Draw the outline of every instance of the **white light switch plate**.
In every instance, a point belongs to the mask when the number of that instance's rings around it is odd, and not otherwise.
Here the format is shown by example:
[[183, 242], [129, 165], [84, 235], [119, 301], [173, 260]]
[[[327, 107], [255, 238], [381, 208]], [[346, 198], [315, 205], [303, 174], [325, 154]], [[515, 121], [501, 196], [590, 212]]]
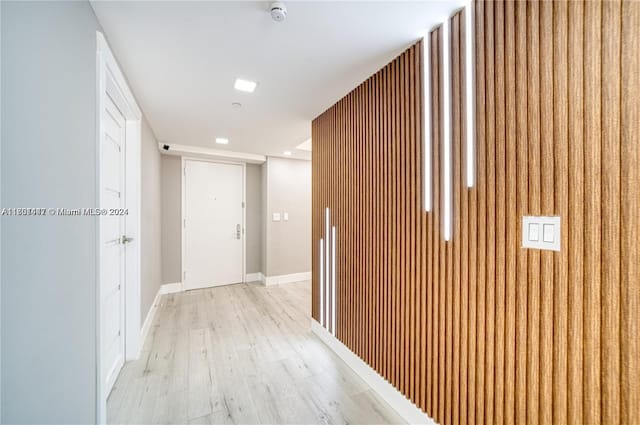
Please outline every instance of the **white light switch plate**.
[[281, 217], [280, 218], [280, 213], [273, 213], [273, 218], [271, 219], [275, 222], [280, 221]]
[[284, 212], [283, 215], [283, 219], [284, 221], [288, 221], [289, 220], [289, 216], [287, 212]]
[[560, 251], [561, 233], [561, 222], [559, 216], [523, 216], [522, 223], [522, 248], [531, 248], [545, 250]]

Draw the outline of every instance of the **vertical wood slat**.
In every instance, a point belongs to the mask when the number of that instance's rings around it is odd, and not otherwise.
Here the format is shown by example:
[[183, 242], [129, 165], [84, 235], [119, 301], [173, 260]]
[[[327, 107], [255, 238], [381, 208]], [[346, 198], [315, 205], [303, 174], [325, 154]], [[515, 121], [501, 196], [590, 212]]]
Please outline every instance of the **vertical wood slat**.
[[461, 294], [460, 317], [461, 326], [460, 335], [460, 372], [459, 383], [460, 389], [459, 394], [460, 418], [459, 423], [463, 425], [468, 424], [468, 380], [469, 322], [470, 317], [469, 288], [470, 283], [469, 274], [469, 234], [468, 230], [469, 216], [469, 193], [465, 183], [466, 179], [468, 162], [466, 146], [467, 129], [466, 120], [466, 96], [467, 90], [465, 77], [467, 64], [466, 53], [470, 46], [466, 46], [466, 14], [470, 11], [462, 10], [459, 15], [459, 68], [458, 73], [460, 80], [458, 112], [460, 119], [459, 170], [460, 182], [458, 188], [460, 195], [460, 208], [458, 229], [460, 249], [459, 265], [460, 263], [460, 290]]
[[460, 318], [460, 306], [461, 302], [460, 283], [460, 192], [461, 183], [460, 174], [460, 126], [461, 122], [460, 111], [460, 76], [459, 72], [460, 52], [460, 39], [459, 35], [460, 15], [456, 14], [451, 21], [451, 116], [452, 120], [451, 141], [452, 167], [452, 226], [455, 230], [452, 235], [452, 266], [451, 271], [452, 293], [452, 337], [451, 412], [451, 423], [458, 425], [460, 410], [459, 378], [460, 374], [460, 331], [461, 327]]
[[[553, 32], [554, 38], [553, 49], [554, 131], [554, 156], [555, 214], [561, 216], [561, 221], [568, 222], [568, 181], [566, 171], [568, 167], [568, 104], [565, 100], [568, 94], [568, 80], [567, 58], [568, 52], [567, 3], [563, 2], [557, 2], [553, 4], [554, 23]], [[567, 378], [568, 314], [568, 255], [554, 253], [554, 294], [553, 377], [553, 419], [562, 423], [567, 423]], [[567, 231], [562, 233], [561, 246], [567, 246]]]
[[484, 112], [486, 96], [485, 49], [484, 21], [485, 7], [485, 2], [476, 2], [476, 42], [477, 48], [476, 52], [477, 70], [476, 78], [477, 114], [477, 154], [478, 161], [477, 165], [478, 174], [477, 178], [478, 192], [478, 213], [477, 221], [478, 231], [477, 254], [477, 304], [476, 308], [477, 314], [477, 345], [476, 368], [476, 397], [475, 416], [477, 424], [484, 424], [485, 412], [484, 408], [485, 380], [485, 349], [486, 337], [485, 328], [486, 322], [485, 317], [486, 293], [485, 276], [486, 254], [486, 172], [487, 158], [486, 149], [487, 143], [486, 124], [487, 118]]
[[506, 210], [505, 283], [505, 329], [504, 394], [504, 423], [509, 424], [515, 424], [516, 362], [516, 300], [517, 286], [516, 265], [518, 249], [519, 223], [517, 212], [517, 174], [516, 115], [516, 97], [515, 8], [514, 2], [506, 1], [505, 6], [505, 67], [504, 71], [506, 79], [505, 88], [506, 95], [505, 104], [506, 184]]
[[485, 286], [486, 291], [485, 318], [486, 322], [485, 327], [485, 394], [484, 417], [487, 424], [494, 424], [494, 397], [495, 393], [494, 380], [495, 313], [496, 307], [495, 303], [496, 231], [496, 169], [493, 165], [496, 157], [495, 130], [495, 40], [494, 36], [495, 26], [494, 18], [495, 2], [486, 2], [485, 7], [485, 25], [484, 29], [485, 41], [485, 75], [486, 93], [485, 97], [486, 105], [485, 113], [486, 137], [486, 162], [485, 166], [486, 178], [486, 211], [485, 215], [487, 232], [486, 243], [486, 255]]
[[638, 100], [640, 96], [640, 55], [636, 52], [640, 52], [640, 4], [627, 0], [622, 2], [622, 51], [637, 53], [623, 55], [621, 66], [621, 87], [625, 87], [621, 95], [621, 178], [622, 182], [621, 215], [622, 226], [621, 255], [622, 259], [621, 280], [622, 314], [622, 328], [621, 337], [625, 344], [621, 352], [622, 377], [621, 423], [626, 424], [640, 423], [640, 342], [638, 336], [640, 332], [640, 291], [637, 287], [640, 277], [640, 248], [638, 244], [640, 237], [640, 179], [640, 150], [637, 145], [640, 138], [640, 104]]
[[506, 287], [505, 279], [506, 267], [506, 156], [505, 89], [505, 52], [504, 13], [505, 6], [503, 1], [495, 1], [495, 8], [495, 98], [495, 127], [496, 155], [495, 159], [496, 181], [496, 226], [495, 239], [496, 245], [495, 288], [495, 334], [494, 363], [495, 367], [494, 400], [494, 423], [499, 425], [504, 423], [504, 395], [505, 317], [505, 309]]
[[584, 121], [584, 157], [585, 193], [590, 199], [585, 205], [584, 302], [584, 363], [583, 367], [584, 391], [584, 413], [583, 418], [585, 425], [594, 425], [601, 423], [601, 386], [600, 382], [601, 358], [601, 260], [601, 200], [602, 196], [601, 175], [601, 96], [602, 90], [601, 67], [601, 42], [602, 3], [586, 1], [584, 13]]
[[571, 78], [568, 78], [568, 98], [573, 100], [568, 103], [568, 149], [569, 175], [568, 184], [569, 190], [567, 223], [571, 223], [567, 230], [570, 249], [568, 256], [568, 343], [567, 354], [568, 358], [567, 383], [567, 423], [578, 425], [583, 424], [582, 411], [582, 366], [583, 344], [582, 310], [583, 262], [584, 250], [583, 246], [584, 186], [583, 127], [584, 106], [583, 95], [583, 59], [582, 55], [583, 39], [583, 5], [581, 1], [574, 0], [568, 4], [568, 22], [570, 22], [568, 38], [568, 67], [571, 71]]
[[620, 423], [620, 383], [621, 379], [620, 350], [620, 229], [620, 166], [621, 162], [620, 141], [620, 55], [621, 29], [619, 24], [621, 20], [621, 2], [617, 0], [603, 2], [602, 18], [603, 26], [602, 51], [602, 200], [602, 352], [602, 423]]
[[[540, 364], [545, 366], [541, 368], [539, 379], [539, 394], [540, 424], [553, 423], [553, 403], [552, 396], [553, 358], [553, 336], [554, 252], [543, 252], [541, 254], [540, 288]], [[555, 215], [554, 202], [554, 130], [553, 107], [554, 103], [553, 86], [553, 60], [542, 60], [540, 65], [541, 166], [544, 171], [541, 176], [541, 214], [549, 216]], [[541, 2], [540, 7], [540, 58], [553, 58], [553, 2]]]
[[[442, 166], [441, 31], [431, 32], [432, 104], [433, 211], [423, 212], [421, 121], [421, 47], [419, 43], [313, 121], [313, 268], [312, 315], [318, 319], [318, 241], [324, 231], [324, 207], [330, 205], [338, 234], [338, 337], [440, 423], [638, 423], [638, 376], [639, 256], [638, 252], [640, 159], [638, 135], [639, 64], [638, 51], [639, 6], [628, 0], [602, 3], [575, 0], [570, 2], [475, 2], [476, 101], [476, 186], [468, 190], [464, 184], [466, 165], [464, 106], [464, 14], [452, 17], [452, 79], [453, 241], [442, 241]], [[536, 252], [519, 247], [521, 215], [560, 215], [562, 219], [562, 252]]]
[[439, 245], [440, 235], [438, 223], [440, 223], [439, 213], [440, 209], [440, 178], [439, 157], [440, 124], [441, 120], [439, 107], [440, 103], [440, 53], [439, 49], [440, 43], [439, 30], [431, 32], [431, 45], [432, 115], [432, 165], [433, 213], [430, 219], [431, 238], [430, 243], [431, 258], [430, 281], [433, 295], [431, 305], [432, 317], [432, 402], [430, 411], [436, 420], [441, 416], [439, 400], [440, 388], [440, 325], [440, 310], [439, 259]]
[[[533, 2], [527, 2], [527, 45], [528, 65], [527, 98], [529, 178], [529, 192], [528, 213], [532, 215], [540, 215], [540, 189], [541, 185], [540, 168], [540, 112], [538, 95], [539, 91], [539, 3]], [[539, 375], [540, 367], [548, 367], [548, 365], [540, 365], [539, 358], [539, 334], [540, 312], [539, 302], [540, 290], [540, 251], [530, 249], [528, 263], [528, 290], [527, 299], [528, 303], [527, 362], [527, 419], [528, 423], [539, 423]]]
[[[516, 32], [516, 103], [516, 136], [517, 192], [516, 207], [518, 216], [521, 217], [529, 212], [528, 201], [528, 163], [527, 103], [528, 95], [527, 87], [528, 73], [527, 42], [527, 2], [516, 2], [516, 27], [520, 30]], [[515, 417], [517, 423], [523, 424], [527, 422], [528, 374], [527, 375], [528, 329], [528, 284], [528, 251], [520, 249], [517, 257], [516, 271], [518, 286], [516, 294], [516, 409]]]

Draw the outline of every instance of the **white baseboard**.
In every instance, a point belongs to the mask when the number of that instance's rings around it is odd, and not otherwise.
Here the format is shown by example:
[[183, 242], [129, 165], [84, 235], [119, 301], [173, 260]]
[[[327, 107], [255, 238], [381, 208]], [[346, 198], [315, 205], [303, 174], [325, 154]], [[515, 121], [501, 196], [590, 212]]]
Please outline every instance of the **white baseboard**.
[[158, 308], [158, 307], [162, 293], [161, 294], [162, 287], [160, 287], [149, 310], [142, 326], [140, 334], [139, 346], [139, 350], [138, 359], [142, 351], [152, 323]]
[[436, 425], [437, 423], [394, 387], [385, 379], [330, 333], [315, 320], [311, 318], [311, 330], [316, 335], [330, 348], [359, 376], [376, 392], [406, 421], [410, 424], [419, 424]]
[[262, 282], [264, 279], [264, 277], [262, 273], [260, 272], [256, 272], [258, 273], [249, 273], [245, 275], [245, 281], [248, 282]]
[[160, 286], [159, 292], [161, 295], [164, 294], [169, 294], [173, 293], [182, 292], [183, 288], [182, 287], [182, 282], [177, 282], [179, 283], [174, 283], [164, 284]]
[[155, 297], [151, 307], [148, 312], [140, 331], [140, 339], [139, 350], [138, 359], [143, 348], [150, 329], [151, 324], [152, 324], [160, 302], [161, 296], [165, 294], [177, 293], [182, 291], [182, 282], [166, 284], [161, 285]]
[[307, 272], [297, 273], [292, 274], [273, 276], [265, 276], [263, 281], [265, 285], [269, 285], [289, 283], [297, 282], [306, 281], [311, 279], [311, 271]]

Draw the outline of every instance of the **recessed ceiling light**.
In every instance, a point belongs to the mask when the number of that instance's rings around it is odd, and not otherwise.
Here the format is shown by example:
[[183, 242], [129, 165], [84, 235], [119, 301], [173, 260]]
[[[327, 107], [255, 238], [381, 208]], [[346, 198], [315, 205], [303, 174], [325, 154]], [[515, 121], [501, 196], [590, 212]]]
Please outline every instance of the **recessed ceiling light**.
[[240, 79], [239, 78], [235, 80], [234, 87], [237, 91], [238, 90], [251, 93], [256, 89], [257, 83], [256, 82]]
[[225, 145], [229, 143], [229, 140], [226, 138], [216, 138], [215, 141], [217, 144], [221, 144]]
[[291, 151], [284, 151], [283, 154], [287, 156], [291, 156], [292, 152], [291, 154]]

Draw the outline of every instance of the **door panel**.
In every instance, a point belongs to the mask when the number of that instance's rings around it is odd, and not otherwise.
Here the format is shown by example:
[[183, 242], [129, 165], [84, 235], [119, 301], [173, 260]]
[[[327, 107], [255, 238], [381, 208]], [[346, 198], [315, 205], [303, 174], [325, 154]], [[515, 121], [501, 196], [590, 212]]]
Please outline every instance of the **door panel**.
[[[102, 328], [101, 333], [102, 343], [103, 381], [105, 385], [105, 394], [109, 393], [124, 363], [124, 320], [124, 263], [125, 247], [121, 242], [121, 236], [125, 234], [124, 216], [107, 216], [100, 216], [101, 266], [101, 300]], [[104, 133], [101, 139], [101, 193], [100, 204], [101, 208], [125, 208], [124, 182], [125, 150], [125, 119], [111, 99], [107, 95], [102, 120]]]
[[243, 282], [243, 180], [244, 169], [241, 165], [212, 163], [201, 161], [185, 161], [185, 269], [184, 288], [189, 289], [201, 288]]

